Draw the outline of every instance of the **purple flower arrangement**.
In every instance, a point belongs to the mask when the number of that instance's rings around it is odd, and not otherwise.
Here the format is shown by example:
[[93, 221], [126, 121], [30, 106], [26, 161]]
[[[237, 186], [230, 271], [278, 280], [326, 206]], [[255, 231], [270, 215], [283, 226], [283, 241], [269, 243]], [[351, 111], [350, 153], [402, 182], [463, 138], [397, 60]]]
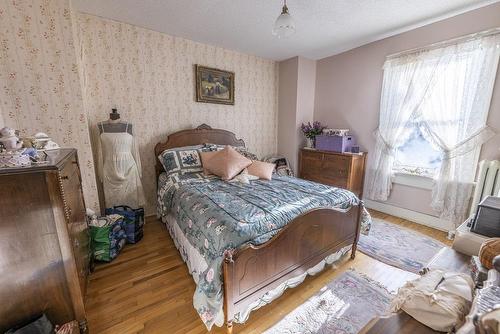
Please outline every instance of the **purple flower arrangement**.
[[316, 136], [322, 134], [323, 129], [327, 128], [318, 121], [313, 121], [312, 126], [310, 122], [304, 123], [302, 123], [301, 128], [301, 130], [306, 138], [308, 138], [314, 140]]

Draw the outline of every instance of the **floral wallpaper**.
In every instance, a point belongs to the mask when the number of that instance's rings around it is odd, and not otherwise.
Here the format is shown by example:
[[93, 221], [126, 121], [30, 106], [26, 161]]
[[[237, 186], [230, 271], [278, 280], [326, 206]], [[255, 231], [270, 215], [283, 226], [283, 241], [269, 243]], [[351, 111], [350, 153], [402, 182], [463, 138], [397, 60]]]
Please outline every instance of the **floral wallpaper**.
[[[91, 130], [95, 132], [97, 122], [107, 119], [112, 107], [117, 107], [123, 119], [133, 124], [133, 129], [140, 148], [143, 171], [143, 183], [147, 199], [147, 212], [154, 213], [156, 190], [154, 145], [172, 132], [206, 123], [214, 127], [230, 130], [245, 141], [248, 148], [260, 156], [271, 154], [277, 151], [277, 126], [278, 66], [276, 62], [176, 37], [130, 25], [79, 13], [77, 17], [78, 23], [79, 56], [82, 67], [83, 96]], [[235, 106], [229, 106], [194, 102], [194, 63], [235, 72]]]
[[77, 147], [82, 172], [83, 186], [87, 206], [98, 210], [98, 201], [93, 160], [91, 151], [87, 117], [83, 107], [82, 94], [75, 50], [73, 43], [73, 30], [69, 0], [2, 0], [0, 4], [0, 109], [2, 113], [0, 120], [3, 124], [20, 130], [23, 135], [30, 135], [41, 131], [48, 134], [63, 147]]
[[[277, 128], [278, 64], [273, 61], [187, 40], [157, 32], [72, 11], [70, 0], [5, 0], [0, 3], [0, 124], [19, 129], [23, 135], [31, 135], [40, 131], [48, 133], [60, 146], [77, 148], [82, 172], [83, 188], [87, 207], [99, 210], [98, 185], [96, 181], [92, 144], [96, 139], [96, 123], [106, 119], [111, 108], [116, 106], [124, 119], [131, 122], [140, 149], [143, 166], [143, 181], [148, 203], [146, 212], [153, 213], [156, 193], [153, 146], [172, 132], [206, 123], [214, 127], [228, 129], [244, 140], [249, 148], [261, 157], [277, 150]], [[194, 63], [235, 71], [235, 106], [199, 103], [194, 102]]]

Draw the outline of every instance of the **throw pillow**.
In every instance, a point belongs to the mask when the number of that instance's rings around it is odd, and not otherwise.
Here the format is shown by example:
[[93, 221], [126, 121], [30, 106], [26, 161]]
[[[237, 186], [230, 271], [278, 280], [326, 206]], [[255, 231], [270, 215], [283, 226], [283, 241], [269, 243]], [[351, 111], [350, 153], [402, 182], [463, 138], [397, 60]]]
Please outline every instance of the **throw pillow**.
[[240, 173], [244, 169], [249, 166], [253, 162], [249, 159], [248, 159], [240, 154], [233, 148], [231, 146], [227, 146], [227, 147], [213, 155], [210, 159], [207, 160], [204, 166], [208, 171], [220, 177], [224, 180], [230, 180]]
[[182, 174], [188, 172], [202, 172], [202, 166], [201, 161], [199, 153], [203, 147], [202, 145], [197, 145], [195, 146], [190, 146], [168, 149], [162, 152], [158, 157], [168, 175], [175, 173], [179, 173]]
[[247, 167], [248, 174], [253, 175], [265, 180], [271, 180], [273, 172], [275, 168], [275, 164], [271, 163], [254, 160], [251, 165]]
[[219, 151], [208, 151], [206, 152], [202, 152], [200, 153], [203, 169], [203, 174], [205, 175], [209, 175], [211, 174], [209, 170], [205, 167], [209, 160], [213, 158]]

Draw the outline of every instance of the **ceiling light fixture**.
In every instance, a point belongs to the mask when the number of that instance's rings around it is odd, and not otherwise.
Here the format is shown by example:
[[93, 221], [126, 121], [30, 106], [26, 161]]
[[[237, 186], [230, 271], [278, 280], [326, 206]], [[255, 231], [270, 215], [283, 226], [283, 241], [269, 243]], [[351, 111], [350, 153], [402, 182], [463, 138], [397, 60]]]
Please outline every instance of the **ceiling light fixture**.
[[288, 8], [286, 4], [286, 0], [284, 0], [282, 11], [276, 20], [273, 29], [272, 33], [279, 38], [286, 38], [292, 36], [295, 32], [295, 24], [290, 14], [289, 13]]

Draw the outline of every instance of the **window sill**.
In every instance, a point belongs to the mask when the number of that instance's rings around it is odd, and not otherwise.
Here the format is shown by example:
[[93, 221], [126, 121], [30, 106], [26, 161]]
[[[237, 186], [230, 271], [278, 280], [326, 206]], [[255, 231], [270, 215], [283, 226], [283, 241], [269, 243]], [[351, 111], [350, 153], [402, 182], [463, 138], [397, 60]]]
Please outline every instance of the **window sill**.
[[431, 177], [411, 174], [399, 172], [394, 172], [393, 183], [399, 184], [411, 187], [429, 190], [432, 190], [434, 181]]

